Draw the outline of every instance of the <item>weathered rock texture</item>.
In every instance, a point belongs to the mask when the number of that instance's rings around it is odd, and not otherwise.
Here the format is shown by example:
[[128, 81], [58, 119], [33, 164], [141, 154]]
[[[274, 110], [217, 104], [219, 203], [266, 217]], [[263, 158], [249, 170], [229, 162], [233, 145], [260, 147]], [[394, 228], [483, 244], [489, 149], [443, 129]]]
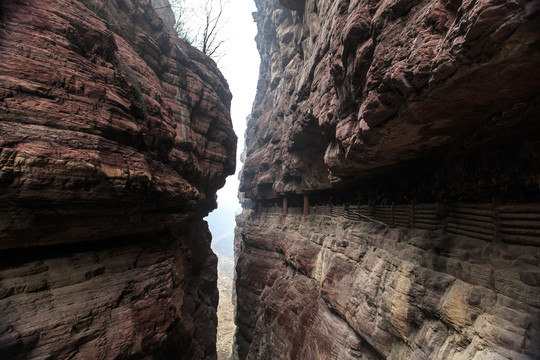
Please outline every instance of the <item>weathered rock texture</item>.
[[[256, 1], [257, 40], [262, 62], [257, 95], [246, 134], [247, 144], [240, 191], [258, 205], [252, 210], [247, 210], [237, 219], [237, 329], [235, 353], [242, 359], [537, 359], [540, 355], [540, 166], [540, 135], [538, 121], [540, 111], [540, 3], [536, 1], [457, 1], [297, 0]], [[302, 195], [308, 195], [310, 215], [304, 221]], [[283, 197], [291, 209], [283, 219]]]
[[540, 353], [539, 251], [534, 247], [491, 242], [447, 233], [388, 226], [371, 222], [350, 220], [339, 216], [311, 215], [303, 226], [301, 216], [289, 215], [284, 222], [280, 215], [265, 212], [262, 216], [238, 221], [242, 228], [238, 245], [241, 252], [237, 264], [237, 353], [241, 359], [527, 359], [537, 359]]
[[0, 358], [174, 358], [197, 359], [215, 358], [216, 304], [216, 258], [210, 249], [210, 235], [203, 218], [215, 205], [215, 193], [234, 170], [236, 136], [233, 132], [229, 112], [231, 95], [214, 62], [170, 34], [147, 0], [3, 1], [0, 6], [0, 254]]
[[305, 10], [292, 12], [275, 1], [256, 1], [259, 11], [257, 15], [259, 32], [257, 38], [262, 62], [257, 96], [246, 136], [248, 140], [241, 189], [248, 197], [272, 197], [277, 193], [321, 190], [342, 183], [350, 183], [386, 168], [437, 155], [440, 150], [446, 153], [452, 148], [459, 151], [465, 146], [482, 144], [496, 138], [498, 146], [515, 143], [516, 132], [521, 136], [537, 127], [540, 75], [534, 69], [540, 63], [538, 1], [288, 1], [282, 0], [284, 5], [305, 3]]

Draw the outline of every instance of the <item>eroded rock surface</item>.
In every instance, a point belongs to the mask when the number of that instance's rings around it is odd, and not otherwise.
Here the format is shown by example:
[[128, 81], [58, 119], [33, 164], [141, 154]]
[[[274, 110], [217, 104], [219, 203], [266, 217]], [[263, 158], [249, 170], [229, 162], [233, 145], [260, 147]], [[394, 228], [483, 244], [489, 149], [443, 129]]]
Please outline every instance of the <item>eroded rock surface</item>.
[[[257, 95], [251, 119], [248, 124], [246, 157], [241, 188], [247, 197], [272, 198], [276, 193], [313, 191], [349, 184], [372, 174], [416, 160], [496, 139], [498, 146], [515, 143], [516, 129], [521, 128], [521, 134], [537, 128], [540, 77], [534, 68], [540, 63], [538, 1], [303, 1], [268, 1], [257, 1], [258, 45], [261, 56], [261, 69]], [[304, 10], [294, 12], [299, 3], [303, 4]]]
[[[537, 359], [540, 354], [539, 323], [540, 203], [540, 141], [538, 119], [540, 115], [540, 77], [536, 69], [540, 61], [540, 7], [538, 1], [398, 1], [356, 0], [256, 1], [257, 41], [262, 60], [257, 95], [246, 133], [247, 144], [240, 188], [246, 199], [246, 210], [237, 220], [236, 355], [242, 359]], [[348, 218], [342, 209], [368, 207], [368, 211]], [[304, 217], [303, 201], [308, 201], [310, 214]], [[462, 214], [448, 210], [463, 207]], [[501, 216], [500, 206], [510, 211]]]
[[386, 226], [379, 224], [311, 214], [306, 224], [302, 224], [302, 217], [289, 215], [284, 222], [280, 215], [264, 213], [260, 219], [253, 217], [239, 220], [237, 276], [237, 353], [240, 359], [535, 359], [540, 352], [539, 296], [539, 251], [528, 246], [495, 243], [446, 233]]
[[236, 138], [232, 129], [229, 111], [231, 96], [228, 86], [213, 61], [171, 35], [150, 4], [143, 0], [92, 1], [11, 1], [0, 4], [0, 252], [0, 357], [5, 358], [170, 358], [201, 359], [214, 358], [217, 296], [215, 256], [210, 249], [210, 234], [202, 219], [215, 205], [215, 193], [224, 183], [226, 176], [234, 172]]

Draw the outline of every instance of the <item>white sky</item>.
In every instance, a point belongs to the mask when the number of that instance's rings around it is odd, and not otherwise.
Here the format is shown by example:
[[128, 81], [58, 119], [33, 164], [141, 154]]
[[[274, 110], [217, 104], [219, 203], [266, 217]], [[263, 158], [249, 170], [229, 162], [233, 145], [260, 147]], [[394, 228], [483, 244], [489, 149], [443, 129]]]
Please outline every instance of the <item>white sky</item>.
[[237, 196], [239, 183], [238, 173], [242, 165], [239, 158], [244, 146], [244, 135], [246, 124], [246, 118], [250, 113], [256, 90], [260, 60], [255, 41], [256, 25], [253, 20], [252, 15], [256, 8], [253, 0], [228, 0], [225, 9], [224, 17], [227, 21], [222, 30], [223, 37], [226, 41], [221, 48], [223, 55], [218, 62], [218, 66], [227, 80], [233, 96], [231, 110], [234, 129], [238, 137], [237, 160], [237, 167], [236, 174], [227, 178], [226, 185], [218, 193], [218, 208], [206, 218], [208, 222], [214, 239], [213, 243], [226, 241], [231, 247], [235, 224], [235, 215], [241, 211]]

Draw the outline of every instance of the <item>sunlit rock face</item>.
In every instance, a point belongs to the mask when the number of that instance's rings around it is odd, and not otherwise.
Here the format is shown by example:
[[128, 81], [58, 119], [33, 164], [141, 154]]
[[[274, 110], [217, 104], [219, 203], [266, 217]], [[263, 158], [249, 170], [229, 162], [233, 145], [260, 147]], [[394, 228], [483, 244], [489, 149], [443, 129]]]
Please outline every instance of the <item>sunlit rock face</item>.
[[535, 70], [540, 62], [540, 5], [533, 1], [257, 1], [258, 47], [262, 59], [256, 99], [246, 133], [246, 156], [239, 192], [255, 206], [237, 217], [236, 318], [237, 326], [235, 354], [240, 359], [536, 359], [540, 354], [540, 269], [540, 126], [540, 74]]
[[217, 296], [215, 256], [210, 249], [211, 236], [202, 218], [216, 206], [215, 193], [234, 170], [236, 141], [229, 114], [231, 96], [228, 86], [213, 61], [171, 35], [148, 1], [131, 0], [101, 1], [7, 1], [0, 4], [0, 248], [0, 358], [174, 358], [201, 359], [214, 358]]
[[358, 220], [312, 214], [304, 225], [300, 216], [289, 215], [284, 221], [279, 214], [263, 214], [260, 219], [250, 218], [241, 220], [237, 246], [238, 251], [236, 295], [237, 315], [236, 351], [240, 359], [504, 359], [537, 359], [539, 352], [538, 247], [489, 241], [442, 232], [391, 226]]

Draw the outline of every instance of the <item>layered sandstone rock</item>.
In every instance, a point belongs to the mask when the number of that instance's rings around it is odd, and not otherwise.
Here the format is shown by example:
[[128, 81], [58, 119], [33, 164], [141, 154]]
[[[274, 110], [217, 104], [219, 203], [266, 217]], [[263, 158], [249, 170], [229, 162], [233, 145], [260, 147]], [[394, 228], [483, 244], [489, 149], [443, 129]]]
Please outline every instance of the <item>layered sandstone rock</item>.
[[277, 193], [311, 191], [346, 185], [384, 169], [444, 152], [496, 139], [498, 144], [513, 143], [515, 134], [508, 129], [537, 127], [540, 77], [534, 69], [540, 61], [538, 49], [538, 1], [317, 1], [280, 1], [295, 10], [301, 2], [304, 10], [292, 11], [275, 1], [257, 1], [258, 44], [261, 55], [260, 79], [252, 117], [248, 124], [246, 155], [241, 188], [248, 197], [272, 197]]
[[[246, 134], [246, 157], [239, 190], [257, 205], [237, 218], [237, 316], [236, 353], [240, 359], [535, 359], [539, 356], [540, 238], [540, 143], [538, 119], [540, 115], [540, 78], [536, 68], [540, 61], [540, 7], [538, 1], [369, 1], [283, 0], [257, 2], [258, 45], [262, 60], [257, 95]], [[303, 197], [308, 200], [310, 213], [304, 221]]]
[[511, 359], [536, 359], [540, 352], [539, 295], [539, 253], [537, 249], [526, 246], [492, 242], [435, 231], [401, 228], [363, 221], [350, 220], [337, 216], [311, 215], [304, 226], [300, 216], [289, 215], [283, 222], [280, 214], [263, 213], [260, 220], [256, 217], [240, 220], [241, 230], [238, 243], [241, 250], [237, 264], [237, 322], [236, 347], [240, 359]]
[[0, 240], [0, 358], [123, 358], [138, 357], [202, 359], [215, 357], [215, 338], [217, 294], [215, 256], [210, 249], [210, 234], [202, 219], [215, 205], [215, 191], [224, 184], [225, 176], [234, 172], [236, 138], [232, 129], [229, 111], [231, 96], [227, 84], [214, 62], [170, 34], [147, 0], [90, 1], [54, 1], [11, 1], [0, 4], [1, 27], [0, 32]]

